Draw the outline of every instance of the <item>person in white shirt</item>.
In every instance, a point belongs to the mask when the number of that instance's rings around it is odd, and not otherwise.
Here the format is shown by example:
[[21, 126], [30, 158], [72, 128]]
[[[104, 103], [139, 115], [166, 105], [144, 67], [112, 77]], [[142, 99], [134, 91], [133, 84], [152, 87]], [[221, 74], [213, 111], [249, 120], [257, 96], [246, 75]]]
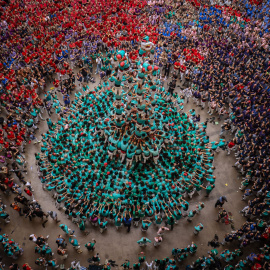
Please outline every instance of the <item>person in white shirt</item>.
[[73, 269], [80, 270], [81, 268], [80, 261], [78, 261], [75, 259], [72, 263], [71, 261], [71, 266]]
[[149, 263], [146, 261], [145, 262], [146, 267], [147, 265], [147, 270], [152, 270], [153, 268], [152, 269], [153, 263], [153, 261]]
[[192, 95], [192, 91], [190, 87], [187, 88], [183, 90], [185, 97], [185, 102], [188, 103], [189, 101], [189, 99]]
[[37, 240], [37, 236], [35, 234], [31, 234], [29, 237], [29, 240], [34, 242], [35, 244]]
[[162, 241], [163, 240], [161, 236], [156, 236], [154, 239], [154, 246], [156, 247], [160, 245]]
[[170, 229], [164, 226], [163, 226], [160, 228], [159, 229], [157, 232], [158, 236], [163, 236], [166, 230], [167, 231]]
[[101, 62], [102, 64], [101, 59], [100, 57], [97, 57], [96, 61], [97, 65], [96, 73], [97, 75], [99, 71], [100, 73], [101, 69]]

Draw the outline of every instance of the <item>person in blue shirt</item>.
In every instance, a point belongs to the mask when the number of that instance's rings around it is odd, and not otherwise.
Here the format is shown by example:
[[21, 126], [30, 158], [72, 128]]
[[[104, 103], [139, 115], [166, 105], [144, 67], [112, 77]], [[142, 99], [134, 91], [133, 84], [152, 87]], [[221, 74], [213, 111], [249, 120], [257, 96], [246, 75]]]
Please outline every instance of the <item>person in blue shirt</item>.
[[127, 232], [130, 232], [131, 225], [132, 221], [132, 217], [128, 214], [126, 214], [123, 220], [124, 226], [127, 227]]

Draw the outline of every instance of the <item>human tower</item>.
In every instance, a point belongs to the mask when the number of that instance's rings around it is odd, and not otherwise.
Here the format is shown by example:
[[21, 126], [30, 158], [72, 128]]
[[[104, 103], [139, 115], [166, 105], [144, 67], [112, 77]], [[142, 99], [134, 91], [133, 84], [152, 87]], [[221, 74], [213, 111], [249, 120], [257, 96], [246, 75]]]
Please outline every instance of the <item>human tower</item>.
[[136, 61], [130, 60], [124, 50], [117, 51], [111, 55], [111, 63], [114, 67], [114, 71], [111, 77], [93, 90], [86, 89], [85, 93], [78, 92], [70, 109], [64, 111], [61, 118], [44, 136], [39, 163], [43, 176], [42, 181], [45, 188], [53, 193], [59, 206], [64, 208], [66, 212], [78, 221], [96, 218], [101, 222], [108, 217], [112, 222], [123, 219], [126, 215], [132, 216], [136, 215], [157, 218], [180, 219], [183, 213], [188, 210], [187, 195], [191, 198], [196, 191], [199, 195], [201, 190], [210, 184], [213, 189], [215, 180], [212, 163], [213, 158], [205, 130], [206, 124], [194, 124], [192, 120], [183, 110], [183, 100], [176, 95], [170, 96], [166, 92], [159, 79], [159, 69], [153, 63], [151, 59], [152, 45], [146, 36]]

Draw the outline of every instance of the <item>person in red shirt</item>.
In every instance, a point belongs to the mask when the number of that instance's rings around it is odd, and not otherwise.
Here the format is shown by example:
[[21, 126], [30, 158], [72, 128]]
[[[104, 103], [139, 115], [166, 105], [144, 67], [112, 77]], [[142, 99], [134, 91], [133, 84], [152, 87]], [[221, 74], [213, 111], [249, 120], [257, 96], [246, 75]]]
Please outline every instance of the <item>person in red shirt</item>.
[[10, 141], [12, 141], [16, 139], [16, 137], [13, 131], [9, 131], [7, 137]]
[[181, 65], [179, 61], [176, 61], [174, 64], [174, 70], [178, 72], [179, 72], [180, 67]]
[[227, 155], [231, 155], [230, 154], [231, 151], [235, 151], [236, 146], [235, 143], [235, 139], [234, 139], [228, 143], [227, 148]]
[[33, 194], [32, 193], [30, 189], [26, 187], [24, 190], [26, 194], [30, 197], [32, 197]]
[[22, 267], [23, 270], [32, 270], [32, 269], [29, 265], [28, 263], [25, 263]]

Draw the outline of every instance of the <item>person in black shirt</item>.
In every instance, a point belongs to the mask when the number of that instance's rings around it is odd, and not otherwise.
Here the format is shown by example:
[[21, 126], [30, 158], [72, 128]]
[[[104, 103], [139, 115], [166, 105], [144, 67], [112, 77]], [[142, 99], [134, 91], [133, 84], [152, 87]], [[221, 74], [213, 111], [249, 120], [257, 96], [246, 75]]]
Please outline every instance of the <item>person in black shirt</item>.
[[174, 90], [176, 86], [176, 81], [174, 80], [169, 83], [169, 87], [168, 91], [172, 96], [174, 91]]
[[88, 83], [88, 72], [86, 68], [84, 66], [81, 70], [81, 72], [84, 78], [84, 82]]
[[170, 63], [166, 63], [165, 67], [164, 68], [164, 72], [165, 70], [164, 76], [170, 77], [169, 76], [170, 71], [171, 67], [171, 64]]

